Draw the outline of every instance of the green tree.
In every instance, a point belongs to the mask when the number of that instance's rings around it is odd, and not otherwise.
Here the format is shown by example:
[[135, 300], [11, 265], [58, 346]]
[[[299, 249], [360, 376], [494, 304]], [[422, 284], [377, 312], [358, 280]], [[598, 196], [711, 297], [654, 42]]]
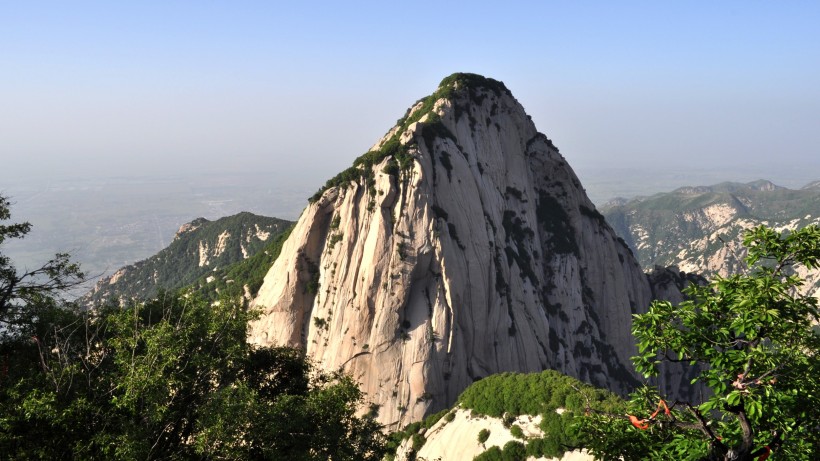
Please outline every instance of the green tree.
[[[7, 335], [12, 333], [19, 327], [26, 324], [32, 314], [28, 311], [49, 299], [61, 296], [63, 292], [84, 282], [85, 278], [78, 264], [72, 262], [68, 254], [60, 252], [39, 268], [21, 271], [17, 270], [8, 256], [0, 252], [0, 335]], [[27, 222], [0, 225], [0, 247], [7, 239], [24, 237], [30, 232], [32, 225]], [[0, 223], [7, 221], [11, 218], [9, 199], [0, 195]]]
[[707, 286], [688, 287], [688, 299], [676, 307], [665, 301], [654, 301], [647, 314], [635, 315], [633, 330], [640, 354], [633, 358], [636, 367], [647, 379], [659, 375], [658, 365], [665, 362], [694, 368], [696, 376], [692, 381], [706, 390], [697, 400], [668, 402], [669, 412], [660, 404], [661, 397], [655, 388], [647, 386], [634, 393], [627, 412], [634, 416], [634, 424], [624, 416], [596, 412], [581, 421], [581, 434], [594, 455], [604, 459], [626, 459], [757, 460], [771, 453], [772, 459], [813, 460], [820, 458], [820, 338], [813, 326], [820, 318], [817, 299], [800, 293], [803, 282], [797, 270], [816, 270], [820, 261], [820, 228], [813, 226], [783, 234], [764, 227], [750, 230], [743, 240], [748, 249], [745, 272], [725, 278], [717, 277]]
[[525, 461], [528, 457], [525, 446], [521, 442], [515, 441], [508, 441], [501, 450], [498, 446], [493, 446], [484, 452], [478, 455], [474, 459], [474, 461]]
[[111, 307], [85, 312], [55, 307], [52, 316], [38, 319], [36, 340], [5, 341], [0, 350], [10, 362], [0, 388], [0, 453], [15, 453], [18, 458], [65, 459], [214, 459], [379, 460], [384, 452], [383, 438], [373, 417], [356, 416], [363, 396], [354, 382], [345, 375], [315, 371], [299, 351], [287, 348], [256, 348], [246, 343], [247, 323], [253, 316], [238, 301], [223, 299], [215, 306], [191, 296], [165, 296], [123, 309]]

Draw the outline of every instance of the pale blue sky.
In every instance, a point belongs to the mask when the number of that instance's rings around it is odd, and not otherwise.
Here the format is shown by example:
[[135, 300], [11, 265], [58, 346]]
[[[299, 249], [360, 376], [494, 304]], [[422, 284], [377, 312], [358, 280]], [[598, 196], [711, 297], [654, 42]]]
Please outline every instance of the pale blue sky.
[[782, 167], [820, 172], [820, 2], [648, 2], [498, 2], [283, 2], [201, 1], [79, 2], [1, 1], [0, 10], [0, 180], [37, 173], [58, 176], [230, 171], [279, 169], [290, 179], [320, 184], [366, 150], [415, 100], [432, 92], [443, 77], [457, 71], [477, 72], [503, 81], [576, 169], [615, 166], [678, 167], [712, 165], [722, 169], [741, 161], [763, 172]]

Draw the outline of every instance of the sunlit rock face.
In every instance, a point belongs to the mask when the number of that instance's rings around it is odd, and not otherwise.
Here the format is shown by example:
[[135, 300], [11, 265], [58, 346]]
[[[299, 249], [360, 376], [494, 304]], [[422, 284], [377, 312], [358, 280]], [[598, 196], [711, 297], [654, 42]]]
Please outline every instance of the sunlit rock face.
[[636, 353], [630, 331], [632, 314], [646, 308], [652, 296], [650, 284], [633, 255], [596, 210], [564, 157], [546, 136], [538, 132], [526, 112], [502, 83], [471, 74], [456, 74], [444, 80], [435, 94], [416, 103], [396, 126], [351, 168], [330, 182], [306, 208], [254, 301], [263, 316], [251, 325], [251, 340], [263, 345], [289, 345], [302, 348], [322, 369], [346, 371], [359, 381], [369, 401], [379, 406], [379, 419], [392, 427], [421, 419], [423, 415], [449, 406], [469, 383], [495, 372], [555, 370], [622, 393], [635, 383], [629, 358]]
[[[631, 247], [645, 270], [653, 271], [655, 265], [676, 266], [686, 273], [694, 272], [711, 277], [717, 275], [724, 277], [745, 271], [746, 249], [742, 242], [746, 232], [761, 225], [770, 227], [780, 232], [787, 232], [813, 225], [820, 225], [820, 182], [813, 182], [800, 189], [786, 189], [763, 179], [744, 184], [727, 182], [710, 186], [682, 187], [671, 192], [625, 200], [617, 200], [604, 205], [601, 210], [616, 231]], [[820, 274], [798, 267], [795, 272], [805, 280], [800, 293], [820, 298]]]

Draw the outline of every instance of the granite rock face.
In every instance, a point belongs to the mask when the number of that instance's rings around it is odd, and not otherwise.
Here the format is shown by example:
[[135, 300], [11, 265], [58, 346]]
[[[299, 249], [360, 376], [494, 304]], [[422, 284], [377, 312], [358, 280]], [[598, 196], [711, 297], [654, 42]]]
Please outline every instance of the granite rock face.
[[[398, 448], [395, 461], [426, 460], [453, 461], [471, 460], [493, 447], [501, 449], [510, 441], [527, 442], [512, 435], [509, 424], [505, 424], [503, 419], [482, 415], [472, 415], [471, 411], [460, 408], [451, 409], [452, 419], [441, 419], [427, 430], [422, 429], [426, 441], [418, 451], [414, 450], [412, 438], [405, 439]], [[539, 426], [542, 420], [541, 416], [520, 415], [511, 424], [519, 427], [527, 438], [541, 438], [545, 435]], [[594, 457], [585, 450], [573, 450], [565, 453], [560, 458], [528, 457], [526, 461], [594, 461]], [[487, 431], [489, 435], [483, 443], [478, 442], [477, 436], [482, 430]]]
[[592, 204], [570, 166], [551, 141], [537, 130], [525, 111], [502, 83], [471, 74], [456, 74], [444, 80], [436, 93], [414, 105], [403, 119], [349, 169], [330, 181], [305, 209], [253, 303], [264, 312], [251, 326], [251, 340], [262, 345], [288, 345], [302, 348], [325, 370], [343, 369], [359, 381], [370, 402], [379, 406], [379, 419], [391, 429], [420, 419], [427, 413], [448, 407], [472, 381], [497, 372], [555, 370], [621, 393], [636, 383], [629, 359], [636, 352], [630, 332], [632, 314], [646, 309], [652, 298], [651, 284], [633, 255]]

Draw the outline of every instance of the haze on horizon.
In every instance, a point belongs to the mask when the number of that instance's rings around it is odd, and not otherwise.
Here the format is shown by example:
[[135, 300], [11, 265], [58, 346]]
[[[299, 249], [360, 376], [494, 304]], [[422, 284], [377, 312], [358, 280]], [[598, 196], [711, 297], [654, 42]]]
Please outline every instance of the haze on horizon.
[[820, 172], [820, 86], [820, 4], [809, 2], [685, 2], [583, 2], [475, 2], [424, 2], [396, 5], [373, 2], [274, 4], [270, 2], [141, 2], [134, 4], [95, 2], [7, 2], [0, 7], [0, 183], [51, 178], [275, 171], [277, 180], [306, 183], [311, 191], [370, 147], [415, 100], [433, 91], [441, 78], [457, 71], [475, 72], [504, 81], [544, 133], [554, 140], [575, 170], [610, 169], [750, 169], [750, 181], [758, 171], [803, 174], [810, 180]]

